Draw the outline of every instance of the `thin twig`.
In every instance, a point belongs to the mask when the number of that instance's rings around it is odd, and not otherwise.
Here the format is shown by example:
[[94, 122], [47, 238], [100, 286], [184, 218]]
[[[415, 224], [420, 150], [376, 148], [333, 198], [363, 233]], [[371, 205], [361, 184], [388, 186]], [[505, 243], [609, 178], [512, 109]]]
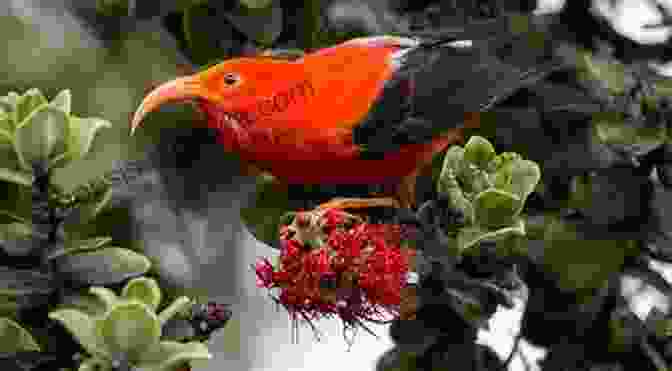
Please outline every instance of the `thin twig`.
[[523, 336], [522, 335], [522, 328], [517, 334], [514, 340], [514, 343], [510, 352], [501, 369], [503, 371], [504, 371], [508, 370], [509, 366], [513, 359], [516, 353], [519, 353], [518, 350], [520, 342]]
[[526, 371], [528, 371], [532, 370], [532, 364], [531, 362], [523, 352], [518, 352], [522, 361]]
[[644, 352], [651, 360], [654, 365], [658, 371], [667, 371], [667, 366], [665, 361], [662, 357], [649, 343], [646, 338], [642, 338], [640, 342], [640, 346]]

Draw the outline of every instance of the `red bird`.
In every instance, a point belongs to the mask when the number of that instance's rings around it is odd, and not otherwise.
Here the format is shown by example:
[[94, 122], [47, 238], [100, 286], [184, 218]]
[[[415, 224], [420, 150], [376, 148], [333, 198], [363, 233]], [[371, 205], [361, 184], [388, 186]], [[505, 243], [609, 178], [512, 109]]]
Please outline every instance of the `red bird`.
[[227, 60], [202, 72], [165, 83], [146, 96], [134, 115], [131, 126], [131, 135], [147, 114], [164, 103], [194, 99], [207, 116], [208, 125], [217, 128], [223, 150], [237, 152], [243, 160], [289, 184], [386, 184], [395, 186], [396, 198], [335, 199], [321, 207], [356, 208], [371, 206], [415, 207], [415, 180], [419, 170], [431, 162], [433, 156], [451, 144], [463, 140], [462, 128], [479, 126], [479, 112], [485, 111], [523, 86], [534, 83], [558, 67], [557, 62], [539, 63], [523, 69], [504, 63], [488, 50], [485, 39], [460, 41], [455, 39], [434, 41], [403, 37], [381, 36], [354, 39], [295, 58], [272, 56], [245, 57]]

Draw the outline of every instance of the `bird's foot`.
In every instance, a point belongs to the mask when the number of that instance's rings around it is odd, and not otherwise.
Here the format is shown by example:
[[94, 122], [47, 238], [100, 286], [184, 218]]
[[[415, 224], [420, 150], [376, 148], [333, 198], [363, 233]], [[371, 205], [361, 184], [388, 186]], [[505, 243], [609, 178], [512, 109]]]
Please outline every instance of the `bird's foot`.
[[381, 208], [387, 207], [388, 208], [400, 208], [401, 206], [398, 200], [390, 197], [379, 197], [375, 198], [335, 198], [325, 203], [319, 205], [318, 208], [323, 209], [332, 208], [344, 210], [349, 209]]

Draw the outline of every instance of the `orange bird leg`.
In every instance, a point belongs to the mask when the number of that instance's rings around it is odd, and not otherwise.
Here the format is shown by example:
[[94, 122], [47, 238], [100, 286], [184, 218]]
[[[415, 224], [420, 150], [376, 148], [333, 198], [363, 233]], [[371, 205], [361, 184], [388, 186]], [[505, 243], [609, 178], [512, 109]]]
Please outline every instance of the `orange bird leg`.
[[431, 163], [433, 156], [450, 145], [464, 140], [463, 128], [477, 128], [479, 123], [478, 113], [465, 114], [465, 125], [461, 128], [457, 128], [449, 131], [445, 134], [435, 140], [436, 145], [432, 149], [411, 173], [404, 176], [396, 182], [393, 197], [388, 197], [384, 194], [378, 197], [366, 198], [335, 198], [318, 206], [320, 208], [355, 209], [359, 209], [377, 207], [385, 207], [414, 209], [416, 206], [416, 194], [415, 190], [418, 176], [421, 170]]
[[318, 208], [323, 209], [332, 208], [345, 210], [354, 209], [358, 209], [378, 207], [383, 207], [400, 208], [401, 206], [400, 202], [396, 199], [391, 197], [376, 197], [374, 198], [335, 198], [325, 203], [319, 205]]

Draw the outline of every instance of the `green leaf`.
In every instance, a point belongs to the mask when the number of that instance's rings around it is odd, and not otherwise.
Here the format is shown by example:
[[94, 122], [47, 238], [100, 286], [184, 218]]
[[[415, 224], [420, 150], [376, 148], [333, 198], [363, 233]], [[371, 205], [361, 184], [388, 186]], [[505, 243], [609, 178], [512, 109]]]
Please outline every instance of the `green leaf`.
[[461, 170], [465, 155], [465, 149], [456, 145], [452, 145], [446, 152], [444, 159], [442, 171], [446, 171], [446, 169], [452, 169], [455, 173], [459, 173]]
[[159, 313], [158, 318], [161, 324], [163, 325], [172, 318], [178, 313], [187, 309], [191, 306], [192, 302], [187, 296], [181, 296], [176, 299], [167, 307]]
[[0, 210], [0, 216], [9, 218], [13, 221], [15, 221], [25, 225], [31, 225], [31, 224], [30, 220], [24, 218], [24, 217], [17, 215], [12, 212], [7, 211], [3, 210]]
[[57, 145], [64, 143], [68, 135], [68, 117], [60, 110], [50, 106], [45, 105], [39, 109], [30, 114], [24, 121], [20, 123], [15, 132], [15, 140], [14, 144], [21, 166], [26, 170], [32, 171], [32, 163], [42, 161], [48, 161]]
[[558, 285], [562, 290], [575, 291], [587, 290], [601, 287], [607, 279], [620, 270], [631, 245], [631, 241], [625, 240], [599, 240], [591, 239], [578, 232], [575, 226], [558, 217], [550, 218], [549, 216], [544, 237], [543, 266], [558, 277]]
[[447, 289], [446, 291], [451, 295], [452, 306], [462, 318], [476, 328], [488, 329], [488, 321], [489, 319], [478, 299], [474, 297], [469, 293], [463, 292], [453, 289]]
[[4, 354], [28, 351], [41, 351], [40, 347], [30, 333], [19, 325], [19, 324], [8, 318], [0, 318], [0, 352]]
[[274, 0], [240, 0], [240, 3], [249, 8], [255, 9], [268, 7], [272, 2]]
[[625, 66], [616, 62], [594, 58], [588, 52], [583, 55], [583, 65], [591, 78], [599, 81], [614, 94], [624, 94], [626, 90], [631, 84], [630, 79], [628, 79], [627, 72]]
[[55, 251], [48, 256], [48, 259], [53, 259], [60, 256], [67, 254], [72, 254], [98, 249], [112, 241], [111, 237], [105, 236], [107, 237], [99, 237], [88, 239], [83, 240], [67, 241], [66, 248]]
[[40, 247], [36, 245], [33, 235], [33, 230], [31, 224], [27, 223], [18, 222], [16, 223], [0, 224], [0, 243], [3, 243], [3, 249], [9, 254], [15, 256], [26, 256]]
[[66, 294], [61, 302], [57, 305], [55, 309], [73, 309], [78, 310], [92, 317], [98, 317], [105, 314], [110, 306], [103, 302], [98, 296], [91, 294], [86, 294], [74, 293], [72, 294]]
[[17, 170], [13, 170], [5, 168], [0, 168], [0, 180], [29, 187], [32, 187], [33, 177], [32, 172], [26, 172]]
[[472, 202], [466, 197], [461, 189], [451, 168], [445, 168], [446, 170], [442, 172], [442, 174], [438, 181], [439, 183], [439, 195], [443, 198], [450, 200], [450, 206], [461, 211], [465, 216], [466, 221], [469, 225], [474, 222], [474, 214]]
[[291, 211], [289, 195], [285, 189], [279, 189], [275, 177], [262, 175], [257, 177], [256, 200], [252, 207], [248, 207], [241, 210], [240, 215], [245, 224], [256, 239], [272, 246], [277, 245], [278, 241], [278, 229], [279, 223], [287, 212]]
[[491, 241], [503, 241], [515, 236], [525, 236], [525, 222], [521, 219], [517, 219], [509, 226], [492, 230], [489, 230], [477, 227], [469, 227], [463, 228], [459, 231], [457, 239], [458, 243], [459, 251], [464, 251], [479, 244], [481, 242], [486, 240]]
[[162, 341], [143, 356], [142, 360], [138, 365], [140, 368], [161, 371], [173, 371], [178, 366], [186, 362], [194, 360], [208, 360], [213, 358], [206, 345], [195, 341], [184, 343], [173, 341]]
[[154, 311], [156, 311], [161, 301], [161, 291], [156, 281], [153, 278], [139, 277], [129, 281], [122, 290], [121, 296], [127, 299], [136, 299], [146, 304]]
[[80, 253], [69, 255], [65, 255], [56, 260], [63, 274], [73, 281], [95, 285], [108, 285], [122, 282], [127, 279], [140, 276], [146, 273], [151, 266], [150, 260], [145, 256], [128, 249], [116, 247], [109, 247], [91, 252]]
[[50, 103], [53, 107], [60, 109], [67, 115], [70, 116], [71, 112], [71, 99], [72, 101], [71, 92], [69, 89], [65, 89], [60, 92], [54, 98]]
[[108, 350], [113, 354], [118, 353], [122, 353], [127, 355], [129, 360], [134, 363], [142, 359], [144, 353], [154, 348], [159, 342], [161, 334], [161, 326], [157, 318], [156, 314], [151, 311], [149, 307], [139, 302], [124, 302], [115, 305], [104, 319], [97, 324], [97, 333], [103, 340]]
[[659, 97], [668, 97], [672, 96], [672, 79], [666, 78], [656, 82], [653, 84], [654, 92], [654, 96]]
[[11, 146], [13, 141], [13, 137], [14, 125], [10, 113], [0, 111], [0, 146]]
[[658, 127], [637, 127], [625, 120], [618, 114], [606, 112], [594, 115], [593, 123], [597, 137], [605, 144], [633, 147], [640, 152], [646, 153], [662, 144], [669, 138], [665, 126], [661, 125]]
[[29, 224], [19, 223], [0, 224], [0, 241], [10, 241], [12, 240], [31, 237], [33, 232], [32, 225]]
[[72, 309], [61, 309], [59, 310], [51, 311], [48, 316], [50, 319], [59, 321], [86, 351], [91, 355], [109, 359], [111, 354], [106, 348], [102, 341], [97, 334], [96, 329], [96, 320], [88, 315], [78, 310]]
[[541, 178], [541, 171], [539, 167], [535, 162], [527, 160], [518, 160], [510, 163], [506, 168], [505, 172], [508, 173], [511, 179], [508, 186], [502, 187], [502, 189], [515, 195], [521, 200], [520, 207], [522, 208], [529, 195], [535, 190]]
[[78, 213], [79, 217], [78, 221], [80, 224], [87, 223], [96, 218], [101, 211], [108, 205], [111, 200], [113, 191], [111, 187], [110, 187], [104, 191], [106, 192], [101, 192], [98, 196], [92, 199], [88, 202], [80, 205], [80, 208]]
[[114, 305], [118, 303], [120, 299], [114, 291], [108, 288], [99, 286], [91, 287], [89, 289], [90, 294], [96, 297], [100, 302], [104, 304], [107, 309], [111, 309]]
[[443, 160], [443, 164], [437, 183], [437, 189], [438, 193], [447, 196], [449, 195], [452, 189], [460, 186], [456, 183], [456, 177], [459, 172], [461, 172], [462, 164], [464, 157], [464, 150], [462, 147], [454, 145], [447, 150]]
[[84, 360], [79, 366], [78, 371], [112, 371], [113, 369], [110, 360], [104, 358], [96, 357], [92, 357]]
[[71, 162], [72, 158], [72, 156], [66, 151], [52, 158], [50, 162], [50, 168], [53, 169], [58, 169], [66, 167]]
[[464, 159], [475, 165], [480, 169], [485, 169], [490, 161], [495, 158], [495, 150], [491, 143], [485, 138], [478, 136], [472, 136], [466, 144], [464, 151]]
[[0, 107], [2, 107], [2, 110], [9, 112], [13, 112], [15, 111], [19, 101], [21, 97], [18, 93], [12, 91], [7, 94], [7, 95], [0, 97]]
[[39, 89], [33, 88], [25, 92], [18, 101], [16, 107], [16, 122], [20, 125], [21, 121], [22, 122], [36, 110], [40, 107], [48, 103], [47, 99], [44, 96]]
[[68, 152], [73, 160], [77, 160], [83, 158], [90, 151], [91, 145], [96, 134], [100, 129], [111, 127], [111, 123], [105, 120], [98, 118], [79, 118], [71, 115], [70, 120], [70, 125], [68, 145]]
[[519, 212], [521, 208], [521, 200], [515, 195], [511, 193], [493, 188], [477, 194], [473, 202], [474, 218], [475, 223], [488, 229], [509, 225]]

